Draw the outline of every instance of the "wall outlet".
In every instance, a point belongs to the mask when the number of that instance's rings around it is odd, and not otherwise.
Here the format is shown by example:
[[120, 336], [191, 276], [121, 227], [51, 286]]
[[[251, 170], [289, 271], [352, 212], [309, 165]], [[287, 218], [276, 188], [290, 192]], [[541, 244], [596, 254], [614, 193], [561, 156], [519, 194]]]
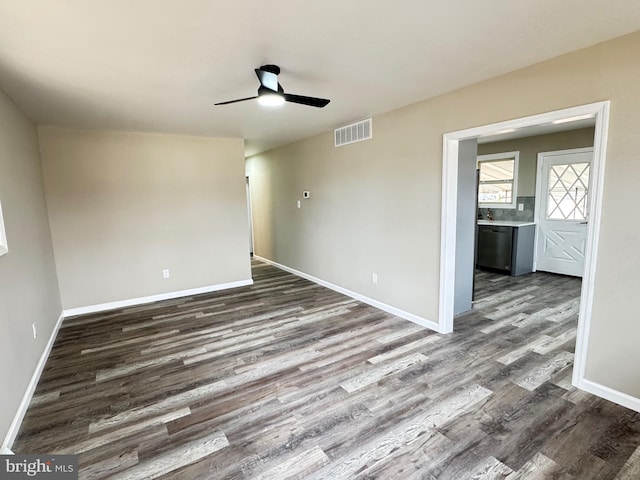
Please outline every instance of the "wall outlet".
[[163, 269], [162, 274], [164, 279], [166, 279], [170, 278], [170, 270], [168, 269]]
[[33, 338], [36, 339], [37, 337], [37, 329], [35, 321], [34, 323], [33, 321], [32, 326]]
[[371, 278], [372, 284], [378, 284], [378, 274], [374, 272], [373, 274], [372, 272], [372, 280]]
[[524, 204], [520, 203], [518, 205], [518, 211], [523, 211], [524, 209]]

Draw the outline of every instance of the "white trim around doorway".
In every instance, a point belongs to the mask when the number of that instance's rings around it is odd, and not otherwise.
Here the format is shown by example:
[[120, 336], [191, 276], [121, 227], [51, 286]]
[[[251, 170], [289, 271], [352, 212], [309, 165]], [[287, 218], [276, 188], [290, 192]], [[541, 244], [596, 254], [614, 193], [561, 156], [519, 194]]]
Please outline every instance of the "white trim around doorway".
[[453, 332], [454, 314], [456, 231], [457, 188], [458, 168], [458, 147], [460, 141], [493, 134], [506, 129], [516, 129], [591, 116], [595, 118], [594, 154], [591, 169], [592, 177], [590, 215], [585, 260], [585, 266], [581, 296], [572, 384], [585, 390], [589, 390], [589, 383], [585, 378], [586, 361], [593, 302], [596, 260], [601, 216], [601, 208], [609, 117], [610, 101], [603, 101], [569, 108], [443, 134], [443, 167], [442, 190], [440, 285], [438, 331], [442, 333]]

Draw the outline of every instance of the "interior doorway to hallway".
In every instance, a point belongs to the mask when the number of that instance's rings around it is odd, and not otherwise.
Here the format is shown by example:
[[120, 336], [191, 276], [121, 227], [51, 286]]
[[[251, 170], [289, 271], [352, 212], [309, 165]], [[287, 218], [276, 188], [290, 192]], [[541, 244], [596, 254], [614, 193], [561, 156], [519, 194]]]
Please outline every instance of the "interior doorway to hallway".
[[248, 224], [250, 256], [253, 257], [254, 253], [253, 228], [252, 216], [251, 199], [250, 180], [249, 176], [246, 176], [246, 192], [247, 212]]

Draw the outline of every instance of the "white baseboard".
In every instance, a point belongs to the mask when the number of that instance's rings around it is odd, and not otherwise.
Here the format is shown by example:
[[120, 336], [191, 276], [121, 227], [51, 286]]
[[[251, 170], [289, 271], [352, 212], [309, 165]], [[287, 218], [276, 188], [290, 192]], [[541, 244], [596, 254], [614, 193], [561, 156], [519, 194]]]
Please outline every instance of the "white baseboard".
[[640, 413], [640, 399], [623, 393], [589, 380], [581, 378], [576, 386], [580, 389], [635, 411]]
[[386, 304], [336, 285], [313, 276], [278, 263], [254, 254], [254, 258], [274, 266], [280, 269], [288, 272], [350, 297], [367, 304], [394, 315], [435, 331], [439, 331], [437, 323]]
[[206, 293], [244, 286], [253, 285], [253, 279], [233, 282], [203, 287], [132, 299], [64, 310], [58, 319], [52, 333], [36, 367], [29, 384], [1, 447], [0, 454], [11, 454], [11, 448], [19, 432], [20, 427], [30, 403], [58, 332], [65, 317], [121, 308], [164, 300]]
[[[438, 331], [439, 324], [423, 318], [362, 295], [286, 266], [260, 256], [254, 254], [254, 258], [296, 275], [370, 305], [392, 314], [433, 330]], [[576, 386], [580, 389], [635, 411], [640, 412], [640, 399], [628, 395], [585, 379], [581, 379]]]
[[253, 284], [253, 279], [239, 281], [185, 290], [171, 292], [149, 296], [99, 304], [89, 306], [67, 309], [63, 311], [63, 315], [66, 317], [100, 312], [134, 306], [160, 301], [195, 295], [251, 285]]
[[2, 454], [12, 454], [11, 448], [19, 432], [19, 430], [32, 398], [56, 338], [58, 332], [64, 319], [64, 314], [61, 314], [56, 323], [45, 348], [41, 355], [38, 363], [35, 369], [16, 413], [2, 444]]

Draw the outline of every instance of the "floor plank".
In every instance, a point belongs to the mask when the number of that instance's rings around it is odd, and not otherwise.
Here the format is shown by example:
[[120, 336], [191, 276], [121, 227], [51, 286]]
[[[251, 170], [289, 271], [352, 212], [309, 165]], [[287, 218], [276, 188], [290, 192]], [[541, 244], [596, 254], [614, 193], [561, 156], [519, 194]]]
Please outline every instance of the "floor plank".
[[16, 453], [78, 453], [81, 479], [327, 479], [586, 479], [591, 478], [625, 480], [640, 478], [640, 415], [570, 386], [580, 293], [580, 279], [543, 273], [515, 277], [477, 271], [475, 310], [456, 319], [454, 334], [443, 336], [265, 264], [253, 260], [253, 286], [65, 319], [13, 448]]

